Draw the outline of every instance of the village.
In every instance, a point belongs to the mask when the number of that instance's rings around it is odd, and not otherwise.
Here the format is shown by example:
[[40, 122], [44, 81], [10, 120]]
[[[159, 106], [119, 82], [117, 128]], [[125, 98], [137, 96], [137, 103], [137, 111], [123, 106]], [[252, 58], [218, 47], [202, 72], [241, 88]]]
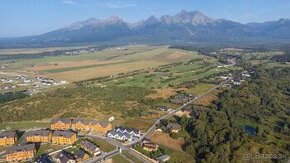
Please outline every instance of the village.
[[[22, 131], [6, 131], [0, 133], [0, 145], [5, 151], [0, 152], [1, 160], [9, 162], [17, 162], [26, 161], [40, 163], [50, 163], [54, 162], [61, 163], [88, 162], [105, 160], [108, 155], [109, 151], [105, 152], [102, 149], [99, 144], [93, 141], [94, 137], [102, 138], [102, 140], [114, 145], [116, 149], [112, 151], [112, 155], [123, 152], [121, 151], [127, 147], [128, 147], [137, 154], [152, 162], [164, 162], [170, 159], [172, 157], [166, 154], [163, 149], [146, 137], [150, 130], [146, 133], [141, 133], [141, 131], [137, 129], [120, 126], [113, 127], [110, 122], [114, 119], [112, 117], [107, 121], [102, 121], [91, 119], [87, 119], [75, 118], [71, 119], [67, 118], [57, 118], [51, 119], [51, 123], [50, 128]], [[181, 125], [175, 122], [162, 120], [160, 124], [159, 123], [153, 126], [152, 131], [158, 132], [177, 133], [182, 129]], [[198, 115], [198, 111], [193, 111], [191, 107], [184, 107], [179, 112], [188, 116]], [[39, 149], [45, 145], [59, 146], [59, 149], [55, 151], [43, 151], [43, 153], [39, 154]], [[178, 115], [178, 112], [165, 106], [161, 106], [160, 109], [165, 112]], [[150, 153], [158, 153], [158, 155], [149, 156]]]
[[[99, 157], [104, 153], [92, 139], [94, 136], [112, 139], [116, 140], [125, 145], [135, 140], [140, 139], [143, 134], [137, 129], [118, 126], [113, 129], [111, 124], [109, 122], [85, 119], [77, 119], [57, 118], [51, 120], [50, 128], [30, 131], [8, 131], [0, 133], [0, 146], [6, 147], [4, 158], [2, 154], [2, 161], [12, 162], [25, 161], [32, 161], [41, 163], [46, 162], [68, 163], [88, 161], [93, 158]], [[45, 153], [38, 156], [37, 157], [38, 149], [45, 144], [57, 145], [61, 147], [61, 149], [56, 151], [52, 151], [49, 153]], [[144, 138], [141, 143], [142, 148], [147, 151], [158, 151], [158, 145], [153, 143], [148, 139]], [[168, 128], [175, 132], [179, 132], [175, 125], [168, 125]]]
[[18, 75], [14, 76], [0, 77], [0, 93], [15, 92], [20, 91], [25, 93], [29, 95], [37, 94], [37, 93], [41, 92], [41, 90], [49, 88], [55, 86], [59, 86], [64, 85], [69, 83], [66, 81], [57, 81], [51, 78], [42, 77], [40, 76], [32, 77], [28, 75]]
[[[2, 151], [2, 160], [9, 162], [21, 161], [25, 160], [37, 162], [49, 162], [65, 163], [101, 161], [111, 156], [122, 152], [122, 150], [128, 150], [128, 148], [133, 151], [138, 155], [141, 155], [151, 162], [163, 162], [168, 160], [172, 157], [166, 153], [159, 145], [152, 142], [148, 137], [152, 132], [162, 132], [167, 133], [173, 138], [183, 127], [175, 121], [166, 119], [169, 116], [173, 115], [181, 117], [182, 116], [193, 117], [197, 118], [203, 109], [196, 106], [194, 110], [190, 104], [201, 96], [198, 97], [191, 94], [181, 93], [170, 98], [168, 102], [182, 106], [177, 109], [173, 109], [167, 106], [160, 106], [159, 110], [166, 112], [165, 116], [160, 118], [146, 133], [142, 133], [138, 129], [121, 126], [115, 126], [114, 129], [110, 122], [114, 120], [113, 116], [107, 121], [102, 121], [91, 119], [71, 118], [57, 118], [51, 119], [51, 123], [50, 128], [45, 128], [36, 130], [20, 131], [7, 131], [0, 133], [0, 146], [5, 147], [5, 151]], [[238, 85], [234, 82], [243, 82], [247, 78], [251, 76], [249, 72], [245, 71], [234, 77], [231, 73], [227, 76], [220, 76], [220, 78], [223, 82], [215, 88], [220, 86], [223, 87], [228, 85], [233, 86]], [[94, 137], [102, 138], [102, 140], [114, 145], [116, 149], [111, 152], [103, 152], [98, 143], [92, 141]], [[49, 152], [45, 151], [38, 155], [38, 150], [44, 145], [50, 145], [59, 146], [58, 150]], [[53, 83], [53, 80], [39, 77], [36, 80]]]

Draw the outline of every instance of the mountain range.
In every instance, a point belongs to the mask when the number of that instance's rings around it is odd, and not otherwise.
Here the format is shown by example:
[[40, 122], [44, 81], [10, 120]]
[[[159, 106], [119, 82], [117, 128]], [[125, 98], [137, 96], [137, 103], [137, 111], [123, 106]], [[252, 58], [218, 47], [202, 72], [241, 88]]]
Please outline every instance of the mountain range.
[[136, 23], [128, 23], [116, 16], [112, 16], [104, 20], [93, 18], [83, 21], [76, 22], [67, 27], [39, 35], [35, 36], [24, 37], [0, 41], [1, 42], [13, 42], [34, 44], [80, 43], [154, 43], [162, 44], [195, 43], [203, 42], [218, 43], [238, 43], [261, 42], [286, 42], [290, 41], [290, 19], [282, 19], [275, 21], [270, 21], [262, 23], [251, 23], [245, 24], [223, 19], [216, 19], [210, 18], [198, 11], [190, 12], [183, 10], [174, 16], [165, 15], [158, 18], [154, 16], [149, 17], [147, 20], [143, 20]]

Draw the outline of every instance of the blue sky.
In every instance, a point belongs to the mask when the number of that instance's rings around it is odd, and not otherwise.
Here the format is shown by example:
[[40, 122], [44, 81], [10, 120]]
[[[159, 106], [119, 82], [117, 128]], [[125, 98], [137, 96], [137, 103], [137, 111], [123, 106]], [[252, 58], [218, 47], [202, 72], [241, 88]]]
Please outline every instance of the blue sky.
[[190, 11], [197, 10], [212, 18], [223, 18], [244, 23], [251, 22], [263, 22], [269, 20], [277, 20], [281, 18], [290, 18], [290, 0], [0, 0], [0, 37], [21, 36], [31, 35], [44, 33], [49, 31], [67, 26], [76, 21], [83, 20], [93, 17], [103, 19], [112, 15], [116, 15], [129, 22], [134, 22], [143, 19], [145, 19], [152, 15], [159, 16], [167, 14], [173, 15], [183, 9]]

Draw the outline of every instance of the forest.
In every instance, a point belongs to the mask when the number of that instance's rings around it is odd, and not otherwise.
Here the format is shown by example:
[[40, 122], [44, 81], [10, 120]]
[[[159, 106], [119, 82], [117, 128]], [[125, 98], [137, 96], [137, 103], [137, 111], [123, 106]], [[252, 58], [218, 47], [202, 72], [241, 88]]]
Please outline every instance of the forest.
[[[181, 117], [178, 121], [189, 134], [191, 136], [185, 138], [186, 143], [183, 149], [188, 153], [194, 156], [197, 162], [244, 162], [250, 155], [254, 161], [261, 162], [285, 162], [289, 155], [290, 147], [289, 138], [290, 134], [289, 130], [290, 126], [290, 102], [290, 68], [278, 69], [265, 69], [261, 66], [251, 68], [256, 71], [251, 81], [236, 88], [223, 92], [217, 100], [200, 114], [198, 118], [191, 118]], [[270, 159], [257, 158], [256, 156], [271, 156]]]
[[19, 91], [17, 92], [9, 92], [0, 94], [0, 104], [3, 103], [15, 100], [24, 98], [28, 96], [24, 91]]

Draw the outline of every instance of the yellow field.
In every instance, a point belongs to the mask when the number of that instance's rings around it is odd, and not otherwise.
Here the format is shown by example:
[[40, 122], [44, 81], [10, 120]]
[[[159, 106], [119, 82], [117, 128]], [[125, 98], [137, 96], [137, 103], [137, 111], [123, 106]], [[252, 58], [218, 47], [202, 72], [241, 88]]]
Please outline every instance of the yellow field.
[[[137, 70], [152, 68], [162, 65], [186, 60], [199, 57], [196, 52], [192, 52], [176, 49], [169, 49], [168, 46], [149, 46], [141, 45], [137, 46], [125, 46], [122, 50], [118, 51], [107, 49], [95, 52], [69, 56], [56, 56], [31, 59], [24, 59], [14, 62], [6, 65], [14, 71], [18, 70], [28, 73], [36, 74], [33, 76], [38, 76], [49, 77], [58, 80], [63, 80], [71, 82], [79, 81], [104, 76], [115, 75], [120, 73], [124, 73]], [[62, 49], [61, 48], [27, 49], [14, 49], [6, 51], [0, 51], [0, 53], [22, 54], [32, 54], [38, 52]]]
[[135, 61], [137, 62], [119, 63], [121, 64], [103, 66], [94, 68], [92, 68], [77, 70], [63, 72], [57, 73], [50, 73], [42, 75], [45, 76], [59, 80], [64, 80], [72, 82], [73, 81], [85, 80], [87, 79], [99, 77], [101, 76], [114, 75], [121, 73], [128, 72], [135, 70], [144, 69], [154, 67], [161, 65], [166, 63], [150, 61]]

